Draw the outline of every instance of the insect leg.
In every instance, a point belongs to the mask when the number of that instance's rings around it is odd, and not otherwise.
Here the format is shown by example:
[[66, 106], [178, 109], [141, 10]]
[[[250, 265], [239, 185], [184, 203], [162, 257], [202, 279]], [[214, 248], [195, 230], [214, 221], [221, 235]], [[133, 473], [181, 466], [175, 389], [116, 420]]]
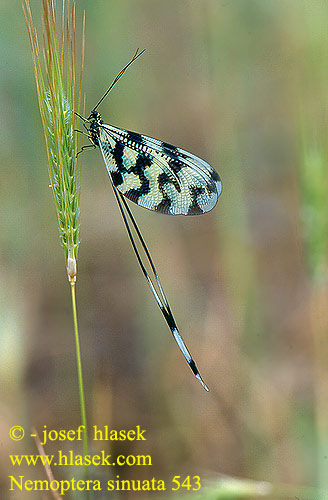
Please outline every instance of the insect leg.
[[89, 134], [86, 134], [85, 132], [78, 129], [74, 129], [74, 131], [82, 134], [88, 137], [89, 137]]
[[78, 153], [77, 152], [76, 157], [86, 149], [88, 148], [92, 148], [95, 149], [96, 147], [96, 145], [95, 144], [92, 144], [83, 146], [82, 147]]

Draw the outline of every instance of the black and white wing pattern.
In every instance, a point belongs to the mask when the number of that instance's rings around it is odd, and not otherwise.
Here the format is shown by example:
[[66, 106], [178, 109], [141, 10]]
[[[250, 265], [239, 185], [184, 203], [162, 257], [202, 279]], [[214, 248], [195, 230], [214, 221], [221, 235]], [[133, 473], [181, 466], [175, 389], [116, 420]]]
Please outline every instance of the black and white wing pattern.
[[101, 123], [98, 128], [98, 134], [97, 141], [100, 147], [109, 174], [115, 187], [125, 196], [132, 201], [145, 208], [167, 214], [176, 215], [196, 215], [208, 212], [215, 206], [222, 189], [220, 177], [214, 169], [205, 161], [186, 151], [156, 139]]
[[[126, 229], [138, 261], [150, 289], [161, 311], [175, 340], [192, 371], [205, 390], [209, 390], [202, 378], [194, 361], [179, 331], [150, 254], [132, 213], [124, 197], [147, 209], [173, 215], [193, 215], [206, 213], [214, 207], [222, 190], [222, 186], [220, 178], [216, 171], [203, 160], [181, 149], [161, 141], [136, 133], [104, 124], [99, 113], [94, 109], [87, 120], [90, 124], [88, 131], [93, 147], [100, 147]], [[150, 267], [151, 273], [146, 270], [147, 260]]]

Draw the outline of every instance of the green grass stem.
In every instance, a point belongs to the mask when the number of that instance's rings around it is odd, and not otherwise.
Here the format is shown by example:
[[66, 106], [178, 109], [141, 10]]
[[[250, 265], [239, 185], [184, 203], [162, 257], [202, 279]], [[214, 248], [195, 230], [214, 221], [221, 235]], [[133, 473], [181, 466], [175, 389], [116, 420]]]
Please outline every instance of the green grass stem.
[[[81, 418], [81, 422], [84, 427], [83, 432], [84, 453], [88, 455], [87, 422], [77, 315], [75, 285], [77, 272], [77, 259], [79, 243], [80, 183], [81, 156], [77, 158], [79, 148], [75, 122], [76, 118], [75, 111], [80, 112], [82, 74], [83, 70], [84, 48], [84, 23], [83, 28], [79, 86], [76, 92], [75, 0], [62, 0], [61, 16], [58, 15], [56, 2], [49, 0], [42, 0], [43, 14], [43, 52], [39, 47], [37, 32], [34, 26], [29, 0], [22, 4], [31, 46], [38, 97], [48, 161], [50, 183], [55, 204], [61, 243], [65, 253], [67, 274], [71, 289], [72, 308], [73, 316]], [[89, 473], [86, 467], [86, 478]]]
[[71, 291], [72, 307], [73, 314], [74, 330], [76, 350], [77, 369], [78, 375], [78, 381], [80, 401], [81, 419], [82, 424], [84, 427], [83, 434], [83, 438], [84, 452], [86, 456], [88, 453], [87, 426], [86, 409], [85, 404], [85, 400], [83, 378], [82, 365], [80, 345], [79, 336], [77, 314], [76, 302], [75, 283], [72, 279], [70, 283], [71, 287]]

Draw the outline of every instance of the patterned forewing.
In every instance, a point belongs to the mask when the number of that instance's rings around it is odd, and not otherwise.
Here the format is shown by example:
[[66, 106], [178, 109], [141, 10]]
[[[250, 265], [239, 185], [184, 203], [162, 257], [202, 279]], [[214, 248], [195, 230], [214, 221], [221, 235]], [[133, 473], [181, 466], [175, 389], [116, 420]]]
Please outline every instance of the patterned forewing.
[[214, 169], [203, 160], [185, 151], [168, 144], [146, 136], [107, 125], [101, 125], [99, 132], [99, 144], [110, 176], [115, 187], [130, 200], [145, 208], [173, 215], [193, 215], [205, 213], [214, 208], [222, 188], [220, 178]]

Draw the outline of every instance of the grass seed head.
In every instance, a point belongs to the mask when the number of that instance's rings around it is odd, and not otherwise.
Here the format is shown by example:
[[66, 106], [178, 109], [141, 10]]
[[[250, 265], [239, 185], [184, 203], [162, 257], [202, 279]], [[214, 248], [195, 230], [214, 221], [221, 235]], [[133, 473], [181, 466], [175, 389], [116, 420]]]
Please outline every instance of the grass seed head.
[[70, 281], [76, 281], [76, 265], [79, 243], [80, 183], [81, 154], [77, 159], [79, 148], [75, 122], [76, 118], [75, 111], [79, 113], [80, 109], [84, 48], [84, 37], [82, 33], [82, 43], [80, 73], [77, 92], [76, 85], [75, 15], [75, 0], [62, 0], [62, 7], [59, 13], [55, 0], [42, 0], [43, 12], [43, 49], [41, 54], [38, 39], [37, 32], [34, 26], [29, 0], [25, 0], [23, 8], [31, 45], [40, 112], [42, 121], [47, 154], [50, 183], [56, 208], [60, 239], [65, 252], [67, 273]]

